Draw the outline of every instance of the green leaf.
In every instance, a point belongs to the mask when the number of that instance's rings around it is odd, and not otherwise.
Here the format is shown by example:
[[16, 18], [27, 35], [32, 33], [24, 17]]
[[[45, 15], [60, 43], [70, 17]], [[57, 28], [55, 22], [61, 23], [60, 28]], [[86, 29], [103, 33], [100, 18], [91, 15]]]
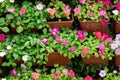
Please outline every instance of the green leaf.
[[3, 26], [2, 31], [6, 33], [9, 32], [9, 28], [8, 27], [4, 27]]
[[14, 52], [13, 57], [16, 59], [20, 58], [19, 57], [19, 55], [15, 53]]
[[29, 46], [29, 41], [28, 41], [26, 42], [25, 42], [24, 46]]
[[14, 18], [12, 14], [8, 14], [7, 13], [6, 18], [10, 20]]
[[17, 27], [17, 32], [19, 33], [23, 31], [23, 27], [22, 26], [18, 26], [20, 27]]
[[32, 62], [27, 62], [27, 64], [26, 64], [28, 68], [31, 68], [32, 66]]

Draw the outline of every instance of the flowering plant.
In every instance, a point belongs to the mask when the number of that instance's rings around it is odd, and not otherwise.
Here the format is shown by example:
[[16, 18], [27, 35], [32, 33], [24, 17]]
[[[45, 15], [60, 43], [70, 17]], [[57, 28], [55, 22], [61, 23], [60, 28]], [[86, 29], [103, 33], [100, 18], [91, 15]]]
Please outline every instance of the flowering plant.
[[75, 16], [80, 20], [84, 21], [89, 20], [94, 20], [98, 22], [98, 21], [107, 20], [109, 19], [109, 12], [108, 12], [110, 0], [106, 0], [106, 4], [104, 0], [97, 0], [91, 1], [83, 0], [79, 0], [80, 5], [79, 3], [78, 6], [74, 8], [74, 16]]
[[110, 44], [112, 50], [114, 50], [116, 55], [120, 55], [120, 34], [117, 34], [114, 41]]
[[75, 56], [79, 56], [80, 54], [80, 50], [81, 44], [79, 39], [78, 38], [77, 33], [76, 35], [76, 30], [71, 30], [67, 28], [62, 28], [62, 30], [59, 30], [59, 28], [52, 28], [51, 30], [50, 28], [50, 33], [45, 32], [43, 36], [42, 40], [45, 45], [45, 47], [47, 50], [46, 54], [47, 53], [58, 52], [66, 57], [67, 56], [69, 58], [74, 58]]
[[43, 51], [45, 50], [41, 49], [42, 41], [40, 40], [40, 36], [37, 35], [39, 34], [35, 34], [25, 33], [24, 34], [12, 35], [13, 36], [7, 35], [7, 36], [6, 40], [2, 43], [2, 47], [1, 52], [5, 52], [6, 54], [5, 59], [6, 57], [6, 61], [3, 61], [5, 62], [1, 65], [4, 66], [18, 66], [16, 65], [18, 60], [18, 63], [21, 59], [23, 64], [24, 63], [28, 69], [29, 68], [31, 67], [35, 64], [37, 64], [41, 65], [45, 64], [47, 58], [46, 56], [48, 55], [44, 54], [43, 55]]
[[113, 53], [113, 49], [112, 51], [110, 47], [109, 46], [109, 45], [112, 41], [112, 38], [109, 37], [108, 34], [99, 32], [96, 32], [92, 34], [93, 33], [89, 34], [85, 34], [84, 32], [80, 31], [78, 31], [78, 36], [82, 38], [83, 37], [85, 37], [81, 40], [83, 40], [83, 42], [81, 46], [82, 46], [81, 51], [81, 56], [83, 57], [87, 57], [88, 59], [91, 55], [95, 55], [95, 57], [101, 56], [103, 59], [106, 58], [110, 59], [111, 60], [114, 55]]
[[25, 2], [22, 2], [22, 6], [17, 5], [19, 4], [14, 4], [14, 6], [9, 6], [7, 9], [9, 13], [8, 15], [7, 13], [8, 19], [9, 21], [10, 19], [10, 23], [11, 27], [16, 28], [17, 26], [17, 29], [16, 29], [19, 34], [21, 32], [25, 29], [33, 29], [31, 28], [41, 29], [46, 26], [46, 15], [44, 15], [48, 12], [44, 9], [46, 7], [40, 2], [36, 2], [35, 5], [32, 3], [27, 1], [23, 1]]
[[114, 6], [113, 6], [111, 18], [113, 18], [115, 20], [120, 21], [120, 1], [114, 1]]
[[61, 21], [61, 19], [68, 19], [69, 21], [70, 18], [71, 10], [69, 6], [64, 4], [62, 1], [56, 0], [51, 0], [51, 1], [48, 5], [48, 10], [47, 8], [48, 14], [48, 20], [59, 19], [57, 20]]

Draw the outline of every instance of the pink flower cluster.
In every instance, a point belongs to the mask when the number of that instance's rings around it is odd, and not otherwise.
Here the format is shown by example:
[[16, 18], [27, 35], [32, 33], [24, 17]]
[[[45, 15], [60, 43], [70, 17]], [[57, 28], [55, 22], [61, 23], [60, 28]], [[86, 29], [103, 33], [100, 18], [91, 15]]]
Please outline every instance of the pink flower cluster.
[[48, 39], [44, 38], [41, 39], [44, 44], [47, 44], [48, 43]]
[[[72, 78], [76, 77], [75, 76], [75, 74], [73, 70], [70, 70], [70, 71], [67, 69], [63, 69], [62, 74], [67, 75], [68, 75]], [[57, 79], [61, 77], [60, 73], [56, 72], [54, 74], [54, 78]]]
[[56, 37], [58, 34], [59, 28], [52, 28], [51, 33], [52, 35]]
[[105, 46], [104, 44], [99, 44], [98, 49], [99, 47], [99, 54], [102, 55], [104, 54]]
[[34, 80], [38, 80], [40, 75], [39, 73], [34, 72], [33, 74], [32, 72], [32, 77]]
[[84, 80], [93, 80], [93, 78], [92, 77], [88, 75], [89, 76], [86, 76]]
[[96, 32], [95, 35], [96, 38], [98, 39], [105, 40], [107, 42], [112, 42], [112, 38], [109, 37], [107, 33]]
[[96, 1], [101, 2], [106, 6], [108, 5], [112, 2], [110, 0], [98, 0]]
[[84, 40], [85, 38], [85, 34], [80, 30], [79, 30], [75, 33], [77, 33], [79, 40]]
[[13, 69], [10, 71], [13, 76], [17, 76], [17, 72]]

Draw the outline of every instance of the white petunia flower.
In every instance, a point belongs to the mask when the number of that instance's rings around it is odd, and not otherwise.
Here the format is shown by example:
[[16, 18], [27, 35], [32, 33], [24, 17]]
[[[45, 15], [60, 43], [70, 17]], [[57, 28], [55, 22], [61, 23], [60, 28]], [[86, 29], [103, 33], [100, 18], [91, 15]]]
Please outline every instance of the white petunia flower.
[[115, 15], [118, 15], [119, 11], [118, 10], [114, 10], [111, 12]]
[[8, 80], [6, 78], [2, 78], [1, 80]]
[[43, 9], [43, 5], [42, 4], [38, 4], [37, 6], [36, 4], [36, 8], [39, 10], [42, 10]]
[[113, 70], [113, 73], [117, 73], [117, 70]]
[[6, 1], [4, 0], [0, 0], [0, 2]]
[[0, 52], [0, 57], [4, 57], [6, 54], [5, 52]]
[[27, 61], [29, 56], [28, 55], [24, 55], [22, 58], [22, 59], [25, 63]]
[[7, 46], [7, 50], [10, 50], [12, 47], [11, 46]]
[[11, 3], [14, 3], [16, 1], [14, 0], [10, 0]]

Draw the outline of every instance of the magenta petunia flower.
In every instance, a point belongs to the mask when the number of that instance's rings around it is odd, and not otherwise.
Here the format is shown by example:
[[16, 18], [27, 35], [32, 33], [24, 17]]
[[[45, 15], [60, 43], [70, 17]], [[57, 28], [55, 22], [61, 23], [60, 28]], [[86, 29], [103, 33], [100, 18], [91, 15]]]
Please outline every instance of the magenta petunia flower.
[[116, 6], [120, 13], [120, 3], [119, 1], [116, 5]]
[[71, 70], [70, 69], [69, 74], [72, 78], [75, 77], [75, 74], [73, 70]]
[[13, 76], [17, 76], [17, 72], [13, 69], [10, 71]]
[[48, 39], [43, 38], [41, 39], [44, 44], [47, 44], [48, 43]]
[[102, 9], [100, 11], [100, 15], [103, 16], [105, 16], [107, 14], [106, 10]]
[[99, 55], [103, 56], [102, 55], [104, 54], [104, 50], [99, 50]]
[[78, 36], [79, 40], [84, 40], [85, 39], [85, 35], [83, 34], [79, 34]]
[[68, 43], [68, 41], [67, 40], [63, 40], [62, 43], [63, 45], [67, 45]]
[[72, 46], [68, 49], [72, 52], [75, 51], [75, 47], [73, 46]]
[[108, 21], [104, 19], [102, 19], [102, 25], [107, 25], [108, 23]]
[[60, 74], [57, 72], [54, 73], [54, 78], [58, 79], [59, 77], [60, 79]]
[[80, 8], [76, 8], [78, 7], [74, 8], [74, 12], [75, 14], [79, 14], [80, 12]]
[[21, 14], [25, 14], [26, 12], [25, 8], [21, 8], [19, 12]]
[[106, 42], [112, 42], [112, 38], [108, 38], [107, 37]]
[[85, 77], [85, 80], [93, 80], [93, 78], [92, 77], [88, 75], [88, 76]]
[[105, 45], [103, 44], [99, 44], [98, 47], [100, 50], [104, 50], [105, 49]]
[[4, 41], [6, 37], [4, 34], [1, 34], [0, 37], [0, 41]]

